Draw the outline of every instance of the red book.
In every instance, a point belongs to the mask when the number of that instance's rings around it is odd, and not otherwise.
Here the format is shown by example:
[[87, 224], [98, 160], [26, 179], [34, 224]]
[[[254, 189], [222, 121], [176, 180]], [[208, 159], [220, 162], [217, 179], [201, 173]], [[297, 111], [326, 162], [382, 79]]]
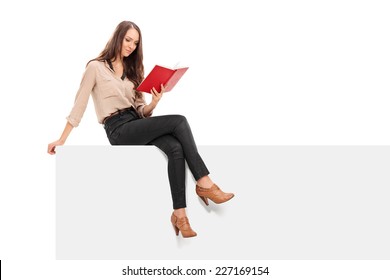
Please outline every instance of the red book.
[[188, 69], [188, 67], [173, 69], [171, 69], [157, 65], [156, 65], [148, 75], [137, 88], [136, 90], [144, 92], [150, 93], [153, 87], [159, 92], [161, 92], [161, 84], [163, 84], [165, 88], [165, 93], [173, 89], [173, 88]]

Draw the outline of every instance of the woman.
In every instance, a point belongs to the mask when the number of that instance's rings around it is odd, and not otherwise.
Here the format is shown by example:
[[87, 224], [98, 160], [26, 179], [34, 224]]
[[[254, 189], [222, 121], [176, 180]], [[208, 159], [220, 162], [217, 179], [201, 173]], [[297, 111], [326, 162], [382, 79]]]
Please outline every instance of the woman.
[[129, 21], [123, 21], [117, 27], [104, 49], [98, 57], [88, 62], [72, 110], [67, 118], [67, 122], [60, 139], [48, 144], [48, 154], [55, 154], [56, 146], [63, 145], [73, 128], [78, 126], [85, 111], [90, 94], [93, 99], [98, 122], [104, 125], [109, 142], [113, 145], [155, 145], [168, 156], [168, 173], [174, 210], [171, 216], [171, 221], [177, 236], [180, 231], [183, 237], [191, 237], [196, 236], [190, 225], [186, 215], [185, 184], [185, 161], [186, 161], [196, 181], [196, 192], [208, 206], [208, 198], [216, 203], [222, 203], [231, 199], [235, 194], [222, 192], [213, 182], [209, 176], [209, 172], [198, 152], [190, 127], [185, 117], [178, 115], [171, 115], [151, 117], [153, 111], [163, 96], [164, 90], [163, 85], [160, 93], [154, 87], [151, 92], [152, 98], [150, 103], [146, 104], [143, 94], [135, 90], [144, 78], [143, 56], [141, 31], [137, 25]]

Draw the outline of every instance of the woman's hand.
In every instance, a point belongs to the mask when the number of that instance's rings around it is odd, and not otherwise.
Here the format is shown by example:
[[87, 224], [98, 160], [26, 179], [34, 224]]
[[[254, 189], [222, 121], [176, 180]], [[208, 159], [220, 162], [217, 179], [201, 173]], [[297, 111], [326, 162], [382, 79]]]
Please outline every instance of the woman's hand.
[[163, 84], [161, 84], [161, 92], [159, 92], [153, 87], [150, 93], [152, 94], [152, 99], [150, 103], [144, 106], [143, 111], [143, 115], [145, 116], [149, 116], [153, 113], [152, 112], [156, 107], [162, 96], [165, 91]]
[[165, 91], [164, 85], [162, 83], [161, 86], [161, 92], [159, 92], [153, 87], [151, 91], [152, 97], [152, 104], [153, 102], [156, 106], [158, 102], [159, 102], [162, 97], [162, 96]]
[[56, 140], [58, 141], [55, 141], [51, 143], [48, 145], [48, 149], [47, 152], [52, 155], [54, 155], [56, 153], [55, 148], [58, 146], [60, 146], [64, 144], [65, 143], [61, 140]]
[[48, 149], [47, 152], [52, 155], [53, 155], [57, 152], [55, 150], [56, 146], [64, 145], [65, 142], [71, 132], [73, 128], [73, 127], [68, 121], [65, 126], [64, 130], [59, 140], [53, 142], [48, 145]]

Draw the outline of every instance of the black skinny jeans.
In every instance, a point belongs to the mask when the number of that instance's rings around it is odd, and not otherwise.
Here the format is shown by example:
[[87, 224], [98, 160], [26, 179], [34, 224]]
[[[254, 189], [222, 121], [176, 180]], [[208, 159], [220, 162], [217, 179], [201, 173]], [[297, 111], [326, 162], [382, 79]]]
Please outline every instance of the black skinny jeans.
[[163, 151], [168, 156], [168, 174], [174, 209], [182, 208], [186, 208], [185, 177], [185, 160], [196, 181], [210, 173], [198, 152], [190, 127], [185, 117], [180, 115], [169, 115], [144, 118], [139, 118], [135, 110], [131, 109], [124, 113], [120, 113], [112, 117], [105, 122], [105, 129], [109, 140], [112, 145], [154, 145]]

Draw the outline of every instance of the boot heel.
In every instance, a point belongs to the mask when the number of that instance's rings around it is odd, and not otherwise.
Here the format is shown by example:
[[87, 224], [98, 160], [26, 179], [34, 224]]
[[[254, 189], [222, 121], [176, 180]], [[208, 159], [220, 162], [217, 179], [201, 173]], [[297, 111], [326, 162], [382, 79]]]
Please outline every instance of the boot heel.
[[179, 234], [179, 228], [177, 226], [173, 225], [174, 230], [177, 237]]
[[183, 238], [187, 238], [196, 236], [198, 234], [194, 231], [193, 231], [190, 225], [187, 217], [183, 217], [179, 218], [174, 215], [174, 213], [172, 213], [171, 218], [171, 222], [175, 231], [177, 237], [179, 234], [179, 230], [181, 233]]
[[209, 205], [207, 197], [201, 196], [199, 196], [204, 202], [207, 206]]

